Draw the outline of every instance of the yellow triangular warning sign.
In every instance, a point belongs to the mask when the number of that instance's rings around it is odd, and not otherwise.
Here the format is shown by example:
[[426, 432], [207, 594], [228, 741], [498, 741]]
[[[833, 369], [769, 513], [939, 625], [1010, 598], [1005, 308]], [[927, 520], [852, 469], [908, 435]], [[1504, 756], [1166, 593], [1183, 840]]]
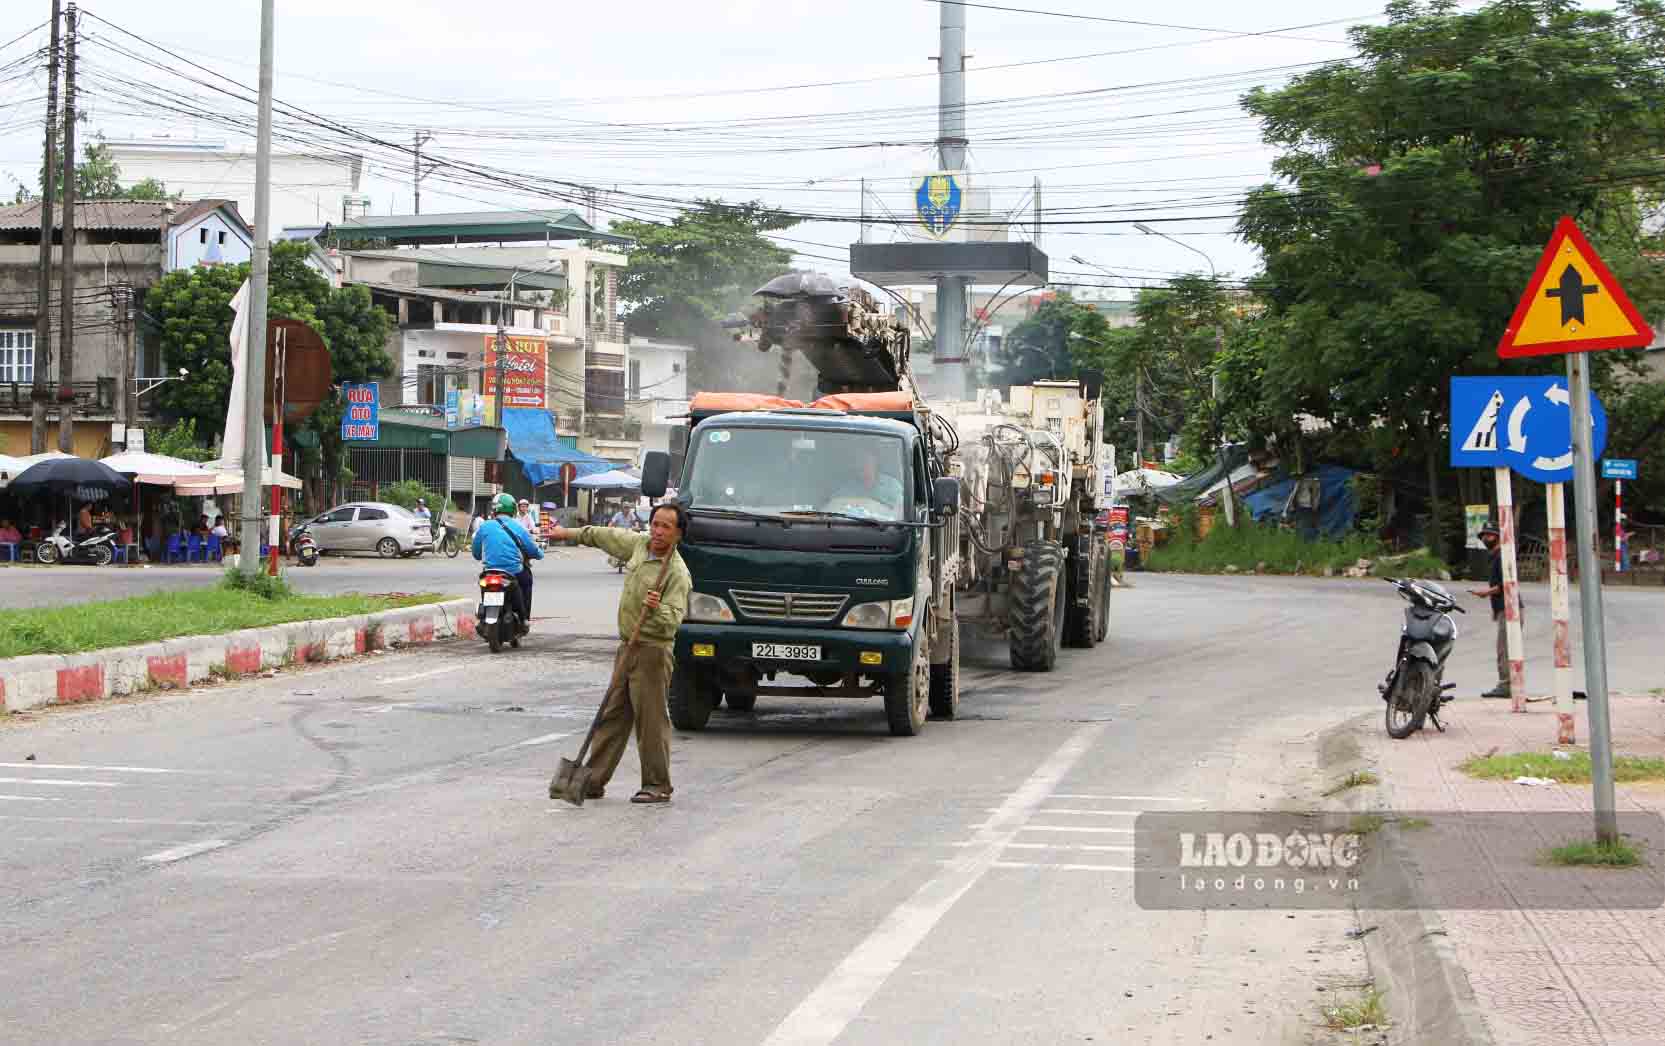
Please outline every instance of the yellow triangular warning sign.
[[1645, 346], [1651, 343], [1654, 335], [1620, 285], [1570, 218], [1562, 217], [1499, 345], [1498, 353], [1503, 358]]

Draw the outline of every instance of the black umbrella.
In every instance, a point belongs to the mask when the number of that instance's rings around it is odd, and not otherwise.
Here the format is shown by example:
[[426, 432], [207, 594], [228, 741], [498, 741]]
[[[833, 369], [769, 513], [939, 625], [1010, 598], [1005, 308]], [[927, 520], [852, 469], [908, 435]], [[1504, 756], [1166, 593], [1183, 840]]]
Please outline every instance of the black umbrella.
[[23, 471], [12, 481], [7, 489], [21, 498], [42, 494], [66, 496], [85, 502], [103, 500], [113, 492], [130, 490], [131, 480], [99, 461], [72, 457], [60, 457], [43, 460]]

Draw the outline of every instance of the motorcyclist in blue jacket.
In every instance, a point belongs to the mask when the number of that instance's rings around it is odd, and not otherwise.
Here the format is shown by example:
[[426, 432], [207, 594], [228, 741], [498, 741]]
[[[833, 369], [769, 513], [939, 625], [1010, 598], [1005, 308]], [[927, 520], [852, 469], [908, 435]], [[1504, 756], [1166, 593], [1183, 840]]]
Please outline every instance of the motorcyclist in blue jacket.
[[533, 539], [515, 519], [516, 503], [511, 495], [503, 493], [493, 500], [493, 518], [481, 523], [474, 536], [471, 547], [472, 555], [488, 569], [501, 570], [516, 577], [522, 634], [529, 631], [533, 578], [529, 561], [543, 558], [543, 554]]

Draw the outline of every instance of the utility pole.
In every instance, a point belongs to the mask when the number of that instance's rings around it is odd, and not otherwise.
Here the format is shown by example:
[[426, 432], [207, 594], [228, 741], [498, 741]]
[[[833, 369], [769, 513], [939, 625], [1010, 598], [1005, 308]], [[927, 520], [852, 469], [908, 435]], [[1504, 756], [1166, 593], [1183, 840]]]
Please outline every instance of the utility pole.
[[[505, 428], [505, 380], [507, 343], [504, 313], [505, 305], [500, 303], [497, 316], [496, 343], [496, 353], [494, 365], [495, 399], [496, 419], [498, 428]], [[512, 294], [512, 280], [510, 293]]]
[[51, 0], [51, 28], [41, 207], [41, 225], [36, 324], [31, 402], [31, 455], [46, 452], [46, 435], [47, 404], [51, 394], [48, 377], [51, 361], [51, 321], [50, 310], [52, 243], [54, 230], [53, 213], [56, 191], [57, 88], [59, 75], [61, 14], [59, 0]]
[[415, 214], [420, 215], [421, 211], [421, 202], [420, 185], [423, 174], [421, 168], [421, 150], [423, 145], [432, 139], [432, 134], [427, 132], [413, 132], [413, 206]]
[[1578, 566], [1581, 601], [1582, 639], [1588, 706], [1594, 813], [1597, 842], [1610, 847], [1618, 841], [1612, 753], [1604, 619], [1600, 566], [1594, 545], [1598, 531], [1596, 494], [1588, 353], [1572, 352], [1566, 355], [1572, 404], [1573, 445], [1575, 461], [1573, 478], [1578, 544]]
[[[939, 165], [943, 171], [963, 170], [966, 152], [964, 62], [966, 9], [962, 4], [940, 3], [939, 91]], [[936, 345], [933, 355], [947, 399], [964, 399], [967, 395], [963, 346], [969, 279], [958, 276], [943, 276], [936, 279], [937, 301]]]
[[256, 173], [255, 236], [251, 257], [250, 313], [245, 354], [243, 477], [241, 512], [239, 570], [251, 578], [262, 572], [259, 551], [262, 541], [261, 482], [265, 457], [264, 405], [268, 307], [270, 236], [270, 202], [273, 72], [274, 0], [262, 0], [260, 29]]
[[76, 172], [75, 160], [77, 7], [72, 0], [65, 11], [64, 144], [62, 152], [63, 204], [62, 225], [59, 378], [59, 451], [74, 454], [74, 395], [73, 382], [75, 319], [74, 315], [76, 274], [74, 269]]

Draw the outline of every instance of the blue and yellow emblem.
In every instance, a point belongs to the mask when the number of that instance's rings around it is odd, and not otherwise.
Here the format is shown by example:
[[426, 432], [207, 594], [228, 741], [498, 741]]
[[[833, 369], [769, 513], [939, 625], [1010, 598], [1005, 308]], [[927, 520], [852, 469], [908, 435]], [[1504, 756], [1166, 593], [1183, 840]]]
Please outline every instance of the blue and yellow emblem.
[[935, 173], [924, 176], [916, 191], [916, 210], [921, 222], [932, 235], [940, 238], [948, 232], [960, 213], [962, 197], [962, 187], [953, 173]]

